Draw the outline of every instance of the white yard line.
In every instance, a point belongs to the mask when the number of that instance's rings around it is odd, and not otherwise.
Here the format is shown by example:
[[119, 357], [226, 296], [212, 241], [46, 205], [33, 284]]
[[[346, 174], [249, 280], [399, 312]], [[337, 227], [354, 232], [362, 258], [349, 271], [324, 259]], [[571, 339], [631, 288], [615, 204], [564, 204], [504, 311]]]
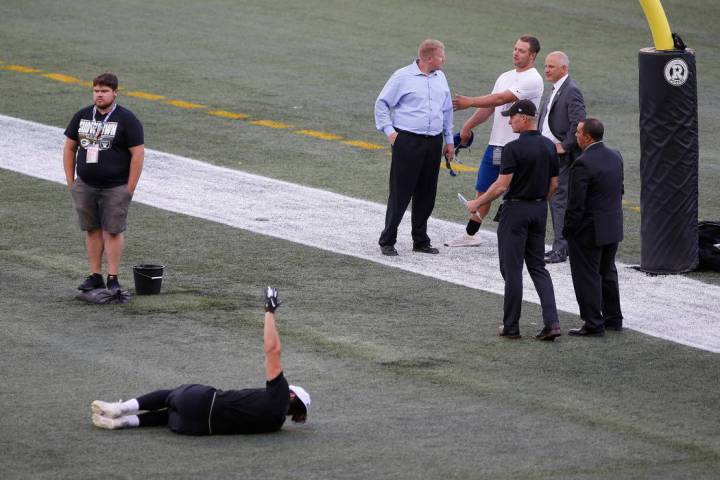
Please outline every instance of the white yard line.
[[[412, 254], [408, 218], [404, 219], [398, 237], [399, 257], [385, 257], [380, 254], [377, 239], [384, 223], [385, 206], [332, 193], [212, 165], [191, 159], [147, 149], [144, 171], [133, 201], [342, 254], [348, 255], [461, 285], [502, 295], [504, 285], [498, 269], [496, 237], [494, 233], [482, 232], [483, 246], [475, 248], [442, 248], [442, 242], [457, 235], [464, 227], [456, 223], [431, 219], [428, 226], [429, 235], [441, 250], [440, 255]], [[618, 263], [624, 323], [627, 327], [657, 337], [714, 352], [720, 352], [720, 288], [680, 276], [648, 276]], [[0, 167], [58, 183], [65, 183], [62, 165], [62, 146], [64, 137], [61, 129], [0, 115]], [[548, 266], [554, 285], [558, 309], [578, 314], [568, 263]], [[526, 272], [524, 300], [539, 303], [532, 283]], [[457, 199], [440, 199], [456, 203]]]

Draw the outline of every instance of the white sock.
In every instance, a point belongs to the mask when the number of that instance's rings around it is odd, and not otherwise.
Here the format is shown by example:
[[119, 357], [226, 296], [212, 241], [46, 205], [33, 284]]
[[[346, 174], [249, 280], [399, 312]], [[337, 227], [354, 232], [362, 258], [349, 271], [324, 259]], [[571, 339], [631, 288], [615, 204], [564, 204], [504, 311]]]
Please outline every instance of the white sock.
[[137, 415], [131, 415], [127, 416], [120, 417], [123, 422], [123, 427], [126, 428], [130, 428], [139, 427], [140, 423], [139, 418]]
[[137, 400], [135, 399], [131, 399], [120, 403], [120, 408], [122, 413], [129, 413], [138, 412], [139, 410], [139, 405]]

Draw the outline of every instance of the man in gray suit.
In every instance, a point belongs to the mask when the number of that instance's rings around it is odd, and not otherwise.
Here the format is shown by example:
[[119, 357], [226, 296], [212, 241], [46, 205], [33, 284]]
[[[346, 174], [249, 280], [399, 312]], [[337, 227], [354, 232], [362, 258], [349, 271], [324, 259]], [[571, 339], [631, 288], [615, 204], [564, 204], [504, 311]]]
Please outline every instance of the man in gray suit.
[[550, 263], [557, 263], [564, 262], [567, 257], [567, 242], [562, 234], [567, 198], [568, 175], [570, 166], [580, 153], [575, 136], [578, 122], [585, 117], [586, 113], [583, 96], [575, 81], [568, 76], [569, 60], [566, 54], [559, 51], [549, 53], [546, 57], [544, 65], [544, 72], [546, 80], [553, 84], [553, 88], [540, 110], [538, 127], [543, 135], [551, 140], [555, 145], [560, 161], [559, 184], [557, 191], [550, 201], [550, 207], [554, 236], [552, 249], [545, 253], [545, 262]]
[[604, 126], [598, 119], [590, 118], [581, 121], [577, 127], [577, 143], [583, 151], [570, 168], [568, 200], [563, 233], [568, 242], [572, 278], [575, 292], [584, 326], [567, 332], [572, 336], [603, 336], [606, 330], [621, 331], [623, 317], [621, 312], [617, 270], [615, 264], [615, 256], [623, 236], [623, 214], [622, 209], [623, 181], [623, 160], [619, 152], [605, 146], [603, 142]]

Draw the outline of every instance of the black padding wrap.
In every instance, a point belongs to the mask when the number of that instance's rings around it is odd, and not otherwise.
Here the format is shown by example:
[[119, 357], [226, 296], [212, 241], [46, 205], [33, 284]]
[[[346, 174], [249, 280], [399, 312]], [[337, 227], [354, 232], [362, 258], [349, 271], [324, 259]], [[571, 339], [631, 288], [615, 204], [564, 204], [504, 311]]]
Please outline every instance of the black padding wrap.
[[639, 85], [641, 157], [640, 162], [641, 186], [641, 270], [653, 273], [680, 273], [694, 270], [698, 264], [698, 158], [699, 154], [698, 133], [697, 83], [694, 51], [687, 49], [683, 51], [656, 51], [652, 49], [642, 49], [639, 53]]

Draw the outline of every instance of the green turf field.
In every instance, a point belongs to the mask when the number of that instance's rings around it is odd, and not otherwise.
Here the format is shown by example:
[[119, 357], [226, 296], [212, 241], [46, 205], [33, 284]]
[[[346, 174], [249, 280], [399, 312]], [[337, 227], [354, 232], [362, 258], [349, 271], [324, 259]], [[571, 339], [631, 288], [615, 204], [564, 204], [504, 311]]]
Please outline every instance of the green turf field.
[[[592, 343], [563, 339], [553, 345], [497, 342], [492, 333], [501, 316], [502, 298], [397, 270], [134, 204], [123, 272], [128, 285], [133, 261], [160, 261], [169, 265], [162, 296], [136, 299], [128, 306], [88, 307], [73, 300], [73, 288], [86, 273], [82, 240], [64, 187], [0, 170], [0, 347], [3, 351], [0, 432], [2, 478], [227, 478], [248, 477], [335, 478], [715, 478], [720, 469], [718, 356], [627, 331]], [[626, 240], [620, 248], [623, 261], [639, 262], [639, 155], [637, 97], [637, 50], [652, 43], [639, 3], [630, 1], [383, 2], [195, 2], [185, 1], [65, 2], [4, 0], [0, 8], [0, 113], [63, 127], [76, 110], [90, 103], [89, 88], [51, 78], [54, 73], [88, 80], [107, 68], [119, 74], [123, 89], [122, 102], [143, 120], [148, 147], [382, 203], [387, 193], [388, 153], [342, 142], [384, 143], [374, 126], [371, 105], [388, 76], [411, 59], [420, 40], [431, 36], [445, 41], [448, 57], [446, 72], [454, 92], [486, 94], [499, 73], [511, 68], [511, 48], [518, 34], [535, 33], [540, 39], [543, 52], [564, 49], [571, 58], [571, 73], [583, 89], [589, 112], [606, 121], [606, 141], [623, 152], [626, 162]], [[254, 386], [262, 382], [260, 287], [277, 283], [287, 302], [279, 311], [288, 377], [312, 391], [315, 407], [308, 425], [258, 437], [183, 438], [166, 430], [106, 432], [91, 427], [88, 404], [97, 397], [111, 400], [189, 381], [208, 382], [224, 388]], [[700, 140], [700, 218], [717, 219], [719, 196], [715, 183], [720, 169], [718, 51], [713, 43], [720, 7], [711, 1], [664, 1], [672, 29], [698, 52]], [[436, 216], [461, 222], [454, 193], [473, 191], [474, 173], [465, 173], [454, 179], [442, 173]], [[143, 92], [205, 106], [191, 109], [125, 94]], [[539, 306], [526, 304], [523, 321], [528, 327], [539, 318]], [[248, 116], [241, 119], [222, 118], [208, 113], [221, 110]], [[40, 70], [27, 73], [9, 67], [15, 64]], [[576, 317], [563, 315], [566, 327], [579, 323]], [[325, 140], [299, 131], [331, 133]], [[712, 276], [696, 273], [697, 278], [717, 283]], [[488, 126], [475, 132], [486, 139]]]

